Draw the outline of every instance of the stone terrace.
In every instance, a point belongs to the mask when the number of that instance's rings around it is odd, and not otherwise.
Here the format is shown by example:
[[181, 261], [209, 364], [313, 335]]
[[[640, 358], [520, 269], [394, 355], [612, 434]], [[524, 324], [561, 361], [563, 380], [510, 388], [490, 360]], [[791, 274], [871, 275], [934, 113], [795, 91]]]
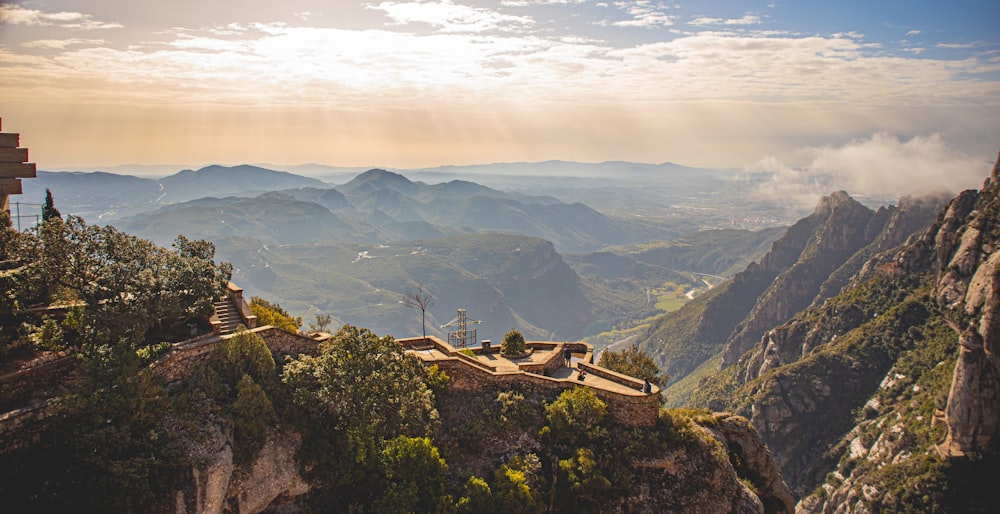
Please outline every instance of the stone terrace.
[[[580, 342], [529, 342], [525, 344], [532, 352], [524, 358], [508, 359], [500, 354], [499, 348], [487, 346], [472, 349], [472, 357], [435, 337], [400, 339], [396, 341], [428, 365], [436, 365], [451, 377], [451, 386], [457, 389], [474, 390], [498, 390], [513, 389], [555, 396], [564, 390], [582, 386], [590, 387], [607, 405], [609, 414], [618, 421], [629, 426], [650, 426], [655, 424], [659, 410], [659, 388], [653, 384], [649, 393], [643, 393], [643, 381], [592, 364], [593, 350], [591, 344]], [[567, 347], [573, 352], [571, 366], [565, 366], [563, 352]], [[581, 381], [581, 373], [585, 376]]]

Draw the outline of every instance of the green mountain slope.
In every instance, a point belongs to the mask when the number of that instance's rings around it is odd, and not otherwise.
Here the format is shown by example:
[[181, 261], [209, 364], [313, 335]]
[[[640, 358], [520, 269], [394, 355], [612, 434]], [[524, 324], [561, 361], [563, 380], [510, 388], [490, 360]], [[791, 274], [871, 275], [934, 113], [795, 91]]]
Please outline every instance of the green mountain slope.
[[981, 191], [964, 191], [940, 212], [935, 222], [903, 245], [875, 255], [855, 274], [841, 293], [796, 314], [791, 320], [772, 329], [734, 364], [702, 382], [688, 400], [689, 405], [705, 405], [747, 415], [760, 432], [793, 491], [803, 497], [797, 509], [802, 512], [862, 511], [925, 512], [990, 512], [1000, 496], [989, 480], [1000, 468], [997, 450], [1000, 439], [1000, 366], [992, 355], [1000, 347], [996, 321], [1000, 300], [998, 284], [1000, 228], [1000, 161]]
[[481, 320], [479, 337], [498, 341], [507, 330], [518, 327], [529, 339], [578, 339], [592, 316], [592, 305], [584, 295], [578, 278], [549, 243], [536, 238], [496, 235], [469, 235], [392, 244], [322, 243], [303, 245], [275, 245], [245, 238], [227, 238], [218, 241], [219, 255], [235, 263], [234, 279], [253, 294], [279, 299], [282, 306], [307, 318], [314, 314], [333, 314], [335, 325], [344, 323], [367, 327], [401, 337], [420, 333], [420, 313], [398, 303], [406, 291], [422, 283], [437, 300], [428, 313], [428, 333], [444, 336], [439, 326], [454, 317], [457, 309], [466, 308], [471, 318]]

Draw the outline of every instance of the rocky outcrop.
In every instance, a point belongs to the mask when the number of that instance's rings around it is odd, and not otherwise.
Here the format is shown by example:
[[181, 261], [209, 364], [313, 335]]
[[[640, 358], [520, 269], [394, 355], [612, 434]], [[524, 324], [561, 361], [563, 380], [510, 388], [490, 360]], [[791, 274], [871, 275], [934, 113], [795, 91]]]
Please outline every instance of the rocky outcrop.
[[718, 425], [710, 429], [725, 446], [729, 454], [735, 457], [731, 459], [737, 468], [737, 473], [751, 482], [767, 513], [790, 513], [794, 511], [795, 498], [782, 477], [767, 447], [761, 440], [759, 434], [755, 431], [746, 418], [725, 413], [719, 413], [715, 415]]
[[[750, 312], [726, 342], [720, 367], [724, 367], [735, 362], [759, 341], [766, 330], [786, 321], [813, 302], [827, 278], [859, 250], [871, 242], [865, 235], [877, 232], [874, 228], [869, 226], [873, 219], [886, 219], [850, 198], [843, 190], [821, 199], [811, 217], [816, 226], [793, 265], [782, 271], [760, 296]], [[870, 227], [863, 230], [857, 227]]]
[[301, 439], [296, 433], [291, 435], [272, 432], [252, 463], [244, 468], [235, 465], [230, 441], [221, 430], [215, 429], [208, 441], [191, 449], [193, 453], [201, 456], [204, 466], [192, 469], [192, 486], [176, 493], [176, 514], [189, 513], [208, 514], [228, 512], [243, 513], [257, 513], [265, 510], [274, 503], [306, 494], [310, 491], [310, 486], [299, 474], [299, 466], [294, 457]]
[[[765, 333], [758, 345], [739, 359], [738, 364], [701, 385], [708, 393], [699, 400], [714, 399], [724, 407], [749, 416], [792, 490], [801, 496], [814, 491], [797, 505], [797, 512], [822, 513], [941, 510], [988, 511], [996, 495], [978, 486], [964, 486], [977, 478], [975, 472], [954, 469], [994, 469], [1000, 434], [1000, 213], [1000, 160], [981, 191], [964, 191], [947, 204], [925, 230], [913, 229], [939, 199], [901, 202], [899, 210], [891, 212], [880, 235], [839, 268], [821, 289], [831, 291], [841, 282], [840, 294], [826, 300], [820, 291], [810, 308]], [[842, 279], [849, 268], [858, 270], [847, 282]], [[860, 255], [870, 256], [860, 267], [856, 264]], [[899, 240], [903, 245], [886, 249]]]
[[[794, 509], [794, 497], [783, 480], [768, 450], [746, 418], [719, 412], [697, 426], [706, 435], [700, 447], [680, 447], [660, 455], [647, 457], [633, 464], [641, 471], [639, 483], [632, 485], [633, 494], [623, 505], [627, 512], [653, 513], [668, 512], [690, 512], [746, 514], [755, 513], [792, 513]], [[711, 450], [716, 445], [722, 452]]]
[[998, 232], [1000, 225], [1000, 158], [977, 198], [974, 207], [970, 209], [972, 193], [957, 198], [945, 215], [937, 235], [939, 274], [937, 286], [937, 301], [948, 313], [952, 326], [959, 334], [960, 352], [948, 398], [946, 420], [949, 431], [941, 450], [946, 456], [961, 457], [971, 452], [991, 453], [996, 451], [1000, 442], [1000, 332], [1000, 255]]

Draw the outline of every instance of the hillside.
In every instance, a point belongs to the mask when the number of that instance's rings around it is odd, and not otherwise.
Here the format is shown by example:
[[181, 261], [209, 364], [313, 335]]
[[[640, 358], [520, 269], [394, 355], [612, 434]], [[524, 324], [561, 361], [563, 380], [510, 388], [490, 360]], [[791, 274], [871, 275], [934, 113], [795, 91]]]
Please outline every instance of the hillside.
[[[179, 238], [170, 251], [111, 227], [88, 226], [80, 218], [48, 218], [38, 232], [19, 233], [0, 215], [0, 261], [17, 264], [0, 274], [7, 291], [0, 321], [0, 504], [15, 512], [418, 512], [483, 513], [602, 512], [792, 512], [792, 496], [752, 426], [743, 417], [699, 411], [659, 410], [657, 390], [642, 389], [642, 381], [590, 364], [591, 347], [571, 342], [588, 357], [568, 368], [559, 343], [533, 343], [530, 357], [506, 356], [493, 349], [473, 358], [441, 343], [429, 354], [421, 338], [405, 342], [351, 325], [331, 333], [296, 333], [294, 327], [223, 328], [231, 313], [248, 326], [283, 315], [280, 307], [255, 298], [247, 306], [241, 289], [230, 282], [231, 266], [215, 262], [215, 247], [204, 241]], [[549, 301], [542, 294], [573, 275], [548, 242], [530, 238], [492, 235], [461, 238], [417, 249], [403, 267], [433, 276], [440, 262], [471, 261], [470, 271], [504, 285], [515, 302], [568, 319], [587, 306], [573, 300]], [[404, 257], [399, 248], [379, 247], [352, 262]], [[363, 268], [359, 274], [372, 283], [391, 278]]]
[[439, 327], [454, 317], [457, 309], [466, 308], [471, 318], [483, 321], [478, 336], [498, 341], [508, 329], [517, 328], [531, 339], [578, 339], [593, 316], [593, 306], [581, 291], [580, 280], [555, 251], [551, 243], [535, 238], [495, 235], [467, 235], [446, 238], [383, 244], [332, 242], [303, 245], [276, 245], [245, 238], [223, 238], [218, 240], [219, 255], [234, 263], [234, 279], [254, 294], [279, 299], [283, 307], [310, 319], [310, 313], [333, 314], [335, 327], [347, 323], [402, 337], [421, 333], [419, 312], [405, 307], [399, 301], [407, 291], [424, 284], [437, 301], [427, 315], [427, 333], [445, 336]]
[[991, 357], [997, 333], [993, 325], [998, 297], [996, 268], [1000, 218], [1000, 173], [996, 166], [981, 191], [965, 191], [948, 204], [929, 227], [908, 238], [903, 245], [876, 252], [860, 266], [842, 292], [828, 299], [819, 299], [784, 323], [777, 323], [731, 365], [702, 382], [686, 403], [746, 414], [760, 432], [793, 491], [803, 499], [797, 508], [803, 512], [939, 511], [946, 512], [989, 512], [998, 498], [994, 488], [984, 482], [998, 470], [997, 443], [1000, 432], [1000, 407], [995, 396], [1000, 370]]
[[[787, 320], [801, 310], [838, 292], [844, 275], [856, 271], [866, 255], [900, 242], [931, 222], [945, 200], [937, 197], [917, 200], [904, 198], [898, 207], [891, 206], [872, 211], [840, 191], [820, 200], [813, 213], [795, 223], [773, 242], [768, 252], [708, 295], [656, 321], [639, 338], [639, 346], [659, 359], [664, 369], [669, 371], [676, 382], [702, 365], [707, 358], [722, 353], [721, 367], [728, 365], [759, 340], [766, 330]], [[668, 388], [667, 396], [675, 405], [684, 401], [682, 397], [672, 397]]]
[[102, 172], [58, 172], [40, 171], [36, 180], [25, 181], [21, 202], [40, 203], [48, 188], [65, 213], [80, 216], [93, 223], [106, 222], [153, 210], [166, 205], [207, 197], [254, 196], [267, 191], [306, 187], [323, 187], [327, 185], [316, 179], [246, 165], [229, 167], [214, 165], [195, 170], [184, 170], [160, 179], [145, 178]]

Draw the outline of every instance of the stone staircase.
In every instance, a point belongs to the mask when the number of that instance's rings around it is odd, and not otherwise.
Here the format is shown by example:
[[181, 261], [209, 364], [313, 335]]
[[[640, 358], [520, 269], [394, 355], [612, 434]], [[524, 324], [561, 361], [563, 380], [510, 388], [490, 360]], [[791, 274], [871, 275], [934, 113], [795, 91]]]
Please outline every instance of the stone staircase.
[[220, 324], [221, 335], [229, 334], [235, 332], [238, 326], [245, 323], [241, 315], [239, 310], [230, 297], [214, 303], [214, 308], [215, 312], [214, 317], [219, 320]]

